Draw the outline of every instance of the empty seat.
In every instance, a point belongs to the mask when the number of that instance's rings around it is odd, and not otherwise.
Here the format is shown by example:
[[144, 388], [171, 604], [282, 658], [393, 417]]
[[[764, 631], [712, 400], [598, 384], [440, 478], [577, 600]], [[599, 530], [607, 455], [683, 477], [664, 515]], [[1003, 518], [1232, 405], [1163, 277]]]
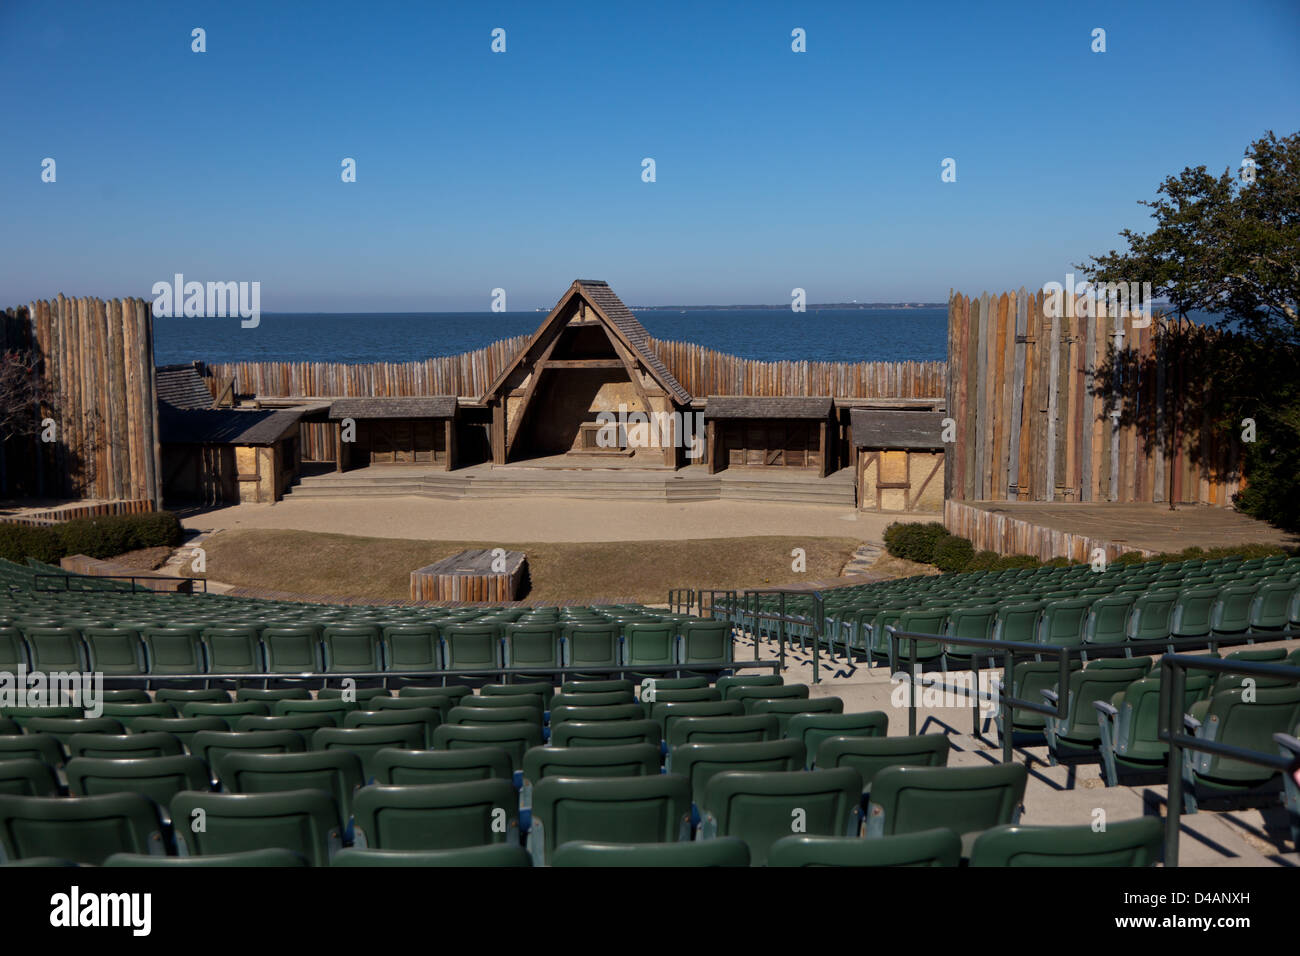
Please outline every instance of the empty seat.
[[[1137, 660], [1116, 662], [1112, 665], [1097, 667], [1095, 662], [1083, 670], [1072, 673], [1068, 690], [1067, 715], [1064, 719], [1045, 714], [1044, 729], [1046, 734], [1050, 760], [1054, 765], [1061, 760], [1082, 757], [1090, 759], [1097, 754], [1101, 739], [1098, 713], [1094, 705], [1096, 701], [1107, 701], [1134, 681], [1146, 676], [1150, 668], [1150, 661], [1144, 657]], [[1058, 700], [1057, 691], [1044, 691], [1043, 696], [1054, 705]]]
[[206, 674], [209, 670], [206, 649], [197, 630], [189, 628], [170, 628], [146, 627], [139, 630], [145, 649], [150, 676]]
[[485, 779], [456, 783], [400, 786], [370, 785], [356, 792], [355, 803], [357, 842], [367, 847], [396, 850], [433, 850], [506, 843], [518, 845], [517, 799], [513, 786], [502, 779]]
[[727, 699], [732, 689], [747, 686], [780, 686], [784, 685], [784, 680], [779, 674], [740, 674], [736, 675], [719, 677], [714, 685], [722, 695], [722, 699]]
[[731, 625], [723, 620], [687, 621], [681, 628], [681, 662], [688, 665], [695, 664], [725, 664], [733, 661], [733, 634]]
[[306, 867], [310, 865], [308, 861], [302, 854], [280, 848], [267, 848], [224, 854], [213, 854], [201, 856], [157, 856], [123, 853], [114, 854], [106, 859], [102, 865], [106, 867], [171, 867], [184, 869], [214, 867], [256, 868], [279, 867]]
[[514, 771], [513, 762], [509, 753], [500, 747], [471, 747], [451, 750], [423, 750], [383, 749], [376, 754], [372, 762], [376, 783], [388, 785], [408, 785], [453, 783], [485, 779], [512, 780]]
[[325, 750], [340, 749], [352, 752], [360, 757], [367, 780], [373, 778], [375, 770], [374, 760], [377, 753], [385, 748], [406, 749], [417, 749], [425, 744], [425, 727], [411, 722], [392, 725], [376, 725], [352, 728], [319, 728], [310, 737], [312, 750]]
[[177, 755], [184, 751], [180, 739], [171, 733], [155, 731], [146, 731], [136, 733], [116, 735], [106, 734], [77, 734], [69, 739], [67, 750], [70, 757], [108, 758], [113, 759], [136, 759]]
[[726, 700], [740, 700], [744, 705], [747, 713], [751, 712], [751, 705], [747, 702], [762, 699], [809, 699], [809, 687], [805, 684], [792, 684], [790, 685], [744, 685], [731, 689], [727, 696]]
[[787, 735], [787, 729], [790, 721], [794, 716], [802, 714], [816, 714], [839, 715], [843, 713], [843, 700], [837, 697], [822, 697], [806, 699], [795, 698], [781, 699], [750, 698], [746, 702], [750, 712], [757, 715], [771, 715], [776, 717], [783, 736]]
[[551, 777], [541, 780], [532, 790], [532, 821], [527, 844], [535, 865], [548, 865], [555, 848], [574, 840], [601, 842], [663, 843], [685, 838], [689, 833], [689, 782], [679, 774], [656, 774], [648, 776], [598, 779]]
[[229, 752], [221, 758], [220, 775], [226, 790], [236, 793], [262, 793], [309, 789], [321, 790], [331, 795], [339, 811], [342, 832], [348, 832], [353, 811], [353, 792], [365, 783], [362, 761], [355, 753], [340, 749], [290, 753]]
[[531, 867], [531, 860], [526, 850], [517, 845], [498, 844], [439, 850], [399, 850], [347, 848], [335, 855], [331, 865], [335, 867], [453, 867]]
[[127, 628], [87, 628], [82, 632], [86, 645], [89, 671], [103, 674], [107, 677], [134, 676], [147, 674], [147, 661], [144, 645], [137, 631]]
[[[1300, 723], [1300, 686], [1283, 686], [1229, 689], [1216, 693], [1206, 703], [1192, 707], [1193, 715], [1184, 718], [1196, 737], [1247, 750], [1275, 753], [1274, 735], [1292, 730]], [[1255, 791], [1281, 789], [1279, 774], [1265, 767], [1219, 755], [1188, 750], [1183, 767], [1184, 789], [1184, 809], [1195, 813], [1200, 803], [1211, 800], [1230, 801], [1250, 795]]]
[[755, 715], [711, 717], [683, 717], [673, 721], [671, 734], [666, 738], [670, 756], [674, 747], [689, 743], [740, 743], [779, 739], [780, 729], [775, 715]]
[[638, 743], [647, 743], [659, 748], [662, 738], [660, 724], [652, 720], [622, 720], [589, 722], [581, 719], [571, 719], [552, 727], [550, 744], [557, 747], [591, 747], [622, 746]]
[[[612, 692], [633, 693], [635, 686], [632, 681], [625, 679], [610, 679], [606, 680], [574, 681], [565, 681], [561, 687], [561, 693], [568, 694], [579, 694]], [[482, 692], [488, 693], [486, 685]], [[505, 685], [509, 686], [521, 686], [519, 685]]]
[[520, 807], [525, 810], [531, 807], [531, 790], [540, 781], [553, 775], [576, 778], [601, 778], [651, 775], [660, 773], [660, 748], [650, 743], [633, 743], [617, 746], [587, 747], [535, 747], [525, 753], [523, 765], [523, 785], [521, 790]]
[[[516, 683], [500, 684], [485, 684], [480, 690], [481, 697], [537, 696], [541, 698], [544, 707], [548, 707], [555, 693], [554, 687], [548, 682], [525, 678]], [[630, 691], [630, 682], [610, 682], [614, 684], [627, 684]], [[612, 686], [608, 689], [621, 689]]]
[[174, 717], [178, 714], [171, 704], [165, 702], [143, 703], [115, 703], [107, 702], [102, 705], [103, 716], [118, 720], [129, 731], [137, 719], [148, 717]]
[[666, 843], [604, 843], [588, 841], [569, 841], [555, 849], [551, 855], [551, 867], [748, 867], [750, 863], [749, 849], [743, 840], [731, 836], [705, 841], [682, 841]]
[[239, 718], [247, 715], [268, 716], [270, 712], [266, 704], [259, 701], [248, 701], [225, 703], [219, 702], [192, 701], [181, 704], [181, 716], [186, 717], [217, 717], [225, 723], [228, 729], [232, 729]]
[[267, 627], [262, 630], [261, 637], [266, 657], [267, 672], [282, 674], [320, 673], [323, 669], [319, 629], [314, 626], [296, 626], [292, 627]]
[[654, 714], [652, 719], [660, 725], [662, 734], [666, 739], [674, 721], [687, 717], [703, 717], [742, 716], [746, 712], [742, 700], [730, 699], [722, 701], [680, 702], [657, 704], [653, 707]]
[[504, 660], [507, 667], [560, 667], [562, 663], [561, 628], [558, 624], [530, 624], [515, 623], [506, 626], [504, 637]]
[[631, 666], [668, 666], [678, 663], [678, 645], [677, 628], [672, 622], [632, 622], [624, 626], [624, 663]]
[[950, 749], [950, 743], [946, 734], [928, 734], [926, 735], [890, 737], [880, 736], [829, 737], [819, 744], [813, 763], [819, 770], [840, 767], [849, 767], [857, 770], [863, 781], [864, 793], [868, 792], [876, 774], [887, 767], [903, 766], [941, 767], [946, 765]]
[[377, 672], [383, 670], [381, 634], [378, 627], [371, 625], [328, 625], [321, 631], [321, 647], [323, 668], [326, 673], [356, 673]]
[[976, 837], [971, 848], [970, 865], [984, 867], [1026, 866], [1031, 867], [1151, 867], [1160, 859], [1164, 825], [1160, 817], [1142, 817], [1137, 819], [1109, 822], [1101, 831], [1088, 824], [1077, 826], [1027, 826], [1005, 825], [988, 829]]
[[227, 690], [219, 688], [169, 688], [165, 687], [157, 690], [154, 696], [155, 701], [171, 704], [179, 710], [180, 706], [190, 701], [211, 702], [230, 702], [230, 695]]
[[46, 797], [58, 795], [59, 783], [54, 767], [42, 760], [28, 757], [19, 759], [0, 759], [0, 795], [11, 795], [35, 797]]
[[642, 705], [635, 703], [625, 703], [605, 706], [577, 706], [565, 705], [553, 706], [550, 712], [550, 725], [552, 730], [567, 721], [575, 720], [589, 723], [607, 721], [636, 721], [645, 717]]
[[256, 628], [225, 627], [203, 629], [201, 637], [209, 673], [220, 674], [266, 673], [266, 665], [263, 648]]
[[148, 798], [136, 793], [114, 793], [88, 797], [31, 797], [0, 795], [0, 862], [35, 857], [52, 857], [98, 866], [113, 853], [163, 855], [166, 851], [158, 809]]
[[433, 732], [441, 722], [437, 711], [430, 708], [417, 708], [409, 710], [355, 711], [348, 713], [343, 724], [346, 729], [375, 726], [414, 725], [422, 727], [423, 737], [420, 747], [432, 748]]
[[213, 716], [165, 718], [138, 718], [133, 725], [133, 736], [140, 737], [146, 734], [157, 733], [165, 733], [176, 738], [186, 750], [190, 749], [194, 735], [200, 731], [217, 732], [228, 732], [228, 725], [222, 718]]
[[333, 713], [302, 713], [283, 716], [246, 715], [237, 719], [233, 729], [237, 732], [262, 732], [274, 730], [290, 730], [298, 732], [309, 738], [311, 733], [320, 728], [336, 726]]
[[272, 731], [239, 733], [235, 732], [201, 731], [194, 733], [191, 738], [189, 749], [192, 754], [204, 760], [215, 776], [218, 772], [222, 758], [228, 753], [242, 751], [269, 753], [282, 753], [301, 752], [307, 749], [306, 741], [303, 735], [295, 731], [278, 730]]
[[30, 653], [30, 666], [32, 670], [48, 673], [59, 672], [74, 672], [81, 673], [89, 671], [85, 649], [79, 630], [69, 627], [31, 627], [23, 630]]
[[356, 701], [326, 698], [309, 700], [288, 699], [272, 702], [271, 714], [275, 716], [286, 716], [306, 713], [330, 716], [336, 727], [342, 727], [347, 714], [360, 709]]
[[843, 867], [882, 867], [905, 866], [956, 867], [960, 862], [962, 846], [960, 837], [950, 829], [939, 828], [867, 840], [857, 837], [817, 836], [786, 836], [773, 843], [768, 854], [768, 865], [779, 867], [832, 866]]
[[161, 807], [166, 808], [177, 793], [187, 790], [205, 790], [209, 788], [208, 768], [202, 760], [189, 754], [130, 759], [79, 757], [69, 760], [66, 769], [69, 791], [76, 796], [92, 796], [108, 793], [128, 792], [139, 793], [150, 798]]
[[83, 717], [35, 717], [28, 721], [24, 731], [30, 734], [48, 734], [58, 739], [66, 749], [72, 736], [78, 734], [104, 733], [109, 734], [123, 734], [125, 730], [119, 721], [110, 717], [87, 718]]
[[598, 693], [594, 692], [584, 692], [576, 694], [568, 694], [564, 693], [554, 696], [550, 703], [550, 710], [554, 711], [559, 708], [604, 707], [629, 704], [635, 702], [635, 697], [631, 690], [613, 690]]
[[528, 749], [542, 744], [541, 728], [537, 724], [522, 722], [482, 724], [476, 726], [443, 724], [434, 731], [434, 748], [442, 750], [477, 748], [488, 746], [499, 747], [509, 754], [514, 769], [522, 768], [523, 755]]
[[702, 840], [720, 836], [738, 836], [750, 847], [751, 865], [766, 865], [769, 848], [784, 836], [809, 834], [833, 836], [856, 835], [860, 826], [859, 802], [862, 789], [861, 778], [855, 770], [843, 767], [829, 770], [781, 772], [724, 772], [714, 775], [706, 786], [700, 811]]
[[620, 627], [613, 624], [573, 624], [564, 629], [564, 662], [567, 667], [611, 668], [620, 664]]
[[445, 662], [447, 670], [473, 671], [483, 673], [501, 669], [503, 665], [500, 627], [495, 624], [454, 624], [443, 629]]
[[[1121, 771], [1148, 772], [1162, 770], [1167, 764], [1168, 744], [1159, 739], [1161, 678], [1147, 677], [1135, 681], [1106, 701], [1095, 701], [1094, 706], [1098, 713], [1102, 764], [1108, 786], [1118, 786]], [[1185, 675], [1183, 713], [1198, 700], [1208, 695], [1212, 685], [1211, 674], [1195, 672]]]
[[327, 792], [314, 789], [250, 794], [183, 792], [172, 798], [171, 809], [178, 853], [182, 855], [226, 854], [268, 848], [280, 848], [302, 854], [313, 866], [325, 866], [343, 844], [339, 810]]
[[802, 769], [806, 761], [804, 746], [799, 740], [779, 739], [778, 740], [741, 743], [694, 743], [680, 745], [672, 750], [672, 771], [688, 778], [691, 784], [692, 801], [697, 808], [702, 804], [707, 784], [717, 774], [730, 771], [792, 771]]
[[530, 706], [500, 707], [488, 707], [458, 706], [453, 708], [446, 714], [446, 724], [474, 726], [497, 723], [517, 723], [522, 722], [535, 723], [540, 727], [542, 723], [542, 712]]
[[399, 625], [383, 627], [383, 651], [384, 669], [389, 672], [429, 672], [443, 669], [441, 642], [437, 628], [431, 625]]
[[236, 691], [236, 700], [241, 702], [256, 701], [264, 703], [269, 710], [275, 702], [283, 700], [312, 700], [312, 695], [308, 688], [300, 686], [292, 687], [263, 688], [251, 687], [239, 687]]
[[[832, 737], [851, 736], [882, 737], [888, 734], [888, 715], [880, 711], [856, 713], [801, 713], [791, 716], [785, 728], [785, 736], [798, 740], [804, 745], [809, 770], [814, 765], [817, 749], [823, 741]], [[756, 716], [777, 716], [760, 714]]]
[[1018, 822], [1027, 781], [1027, 769], [1019, 763], [987, 766], [957, 767], [892, 766], [879, 771], [872, 780], [866, 827], [868, 837], [908, 833], [942, 827], [952, 830], [962, 837], [965, 849], [975, 833], [995, 826]]

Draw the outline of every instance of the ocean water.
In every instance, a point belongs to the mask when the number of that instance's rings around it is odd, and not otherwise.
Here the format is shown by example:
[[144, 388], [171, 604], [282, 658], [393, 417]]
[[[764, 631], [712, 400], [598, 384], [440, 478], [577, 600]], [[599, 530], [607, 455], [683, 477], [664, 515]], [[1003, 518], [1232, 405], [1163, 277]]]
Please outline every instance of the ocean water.
[[[543, 321], [546, 312], [470, 313], [262, 313], [258, 327], [243, 329], [238, 318], [155, 318], [155, 358], [158, 363], [260, 361], [404, 362], [476, 349], [502, 338], [530, 333]], [[636, 314], [651, 336], [662, 340], [694, 342], [716, 350], [758, 360], [863, 361], [946, 360], [947, 310], [942, 307], [907, 309], [814, 309], [798, 314], [786, 310], [732, 309], [675, 311], [644, 310]]]

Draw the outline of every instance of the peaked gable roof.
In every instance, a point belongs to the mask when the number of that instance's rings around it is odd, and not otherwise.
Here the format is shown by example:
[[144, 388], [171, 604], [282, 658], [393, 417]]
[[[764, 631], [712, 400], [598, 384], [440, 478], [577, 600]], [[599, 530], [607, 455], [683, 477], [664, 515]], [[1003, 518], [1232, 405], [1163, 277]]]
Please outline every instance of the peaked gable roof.
[[691, 395], [675, 378], [648, 344], [649, 334], [604, 280], [578, 280], [574, 281], [529, 340], [502, 370], [484, 393], [484, 398], [497, 392], [535, 346], [550, 332], [558, 333], [563, 329], [556, 327], [565, 306], [576, 296], [581, 295], [611, 333], [644, 364], [661, 388], [680, 405], [691, 402]]
[[161, 365], [156, 368], [156, 394], [158, 399], [178, 408], [187, 409], [209, 409], [213, 407], [213, 396], [197, 369], [196, 364]]

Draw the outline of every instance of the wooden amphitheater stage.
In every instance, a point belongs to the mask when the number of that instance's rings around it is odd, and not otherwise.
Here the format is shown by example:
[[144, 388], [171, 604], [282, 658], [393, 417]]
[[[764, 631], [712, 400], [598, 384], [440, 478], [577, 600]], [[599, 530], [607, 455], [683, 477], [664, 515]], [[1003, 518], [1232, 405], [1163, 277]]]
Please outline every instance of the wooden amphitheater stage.
[[602, 460], [576, 466], [572, 457], [556, 456], [503, 465], [481, 463], [449, 472], [431, 465], [371, 465], [342, 472], [305, 467], [303, 477], [284, 495], [287, 499], [416, 496], [450, 499], [543, 497], [680, 502], [725, 500], [762, 501], [856, 508], [855, 468], [845, 467], [822, 479], [816, 472], [794, 469], [731, 468], [712, 475], [704, 464], [676, 468], [617, 460]]

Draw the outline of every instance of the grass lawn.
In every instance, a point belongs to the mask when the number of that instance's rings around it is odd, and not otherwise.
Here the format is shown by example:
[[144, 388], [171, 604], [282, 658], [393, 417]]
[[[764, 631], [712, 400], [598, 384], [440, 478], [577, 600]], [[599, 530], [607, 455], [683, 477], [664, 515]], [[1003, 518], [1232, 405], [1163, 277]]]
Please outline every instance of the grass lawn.
[[[591, 601], [598, 598], [625, 598], [644, 603], [665, 603], [669, 588], [737, 588], [784, 585], [837, 577], [859, 543], [856, 539], [784, 536], [658, 541], [551, 543], [463, 541], [425, 541], [361, 537], [299, 530], [226, 530], [204, 540], [206, 576], [220, 582], [303, 594], [382, 599], [408, 599], [410, 572], [465, 549], [501, 547], [526, 553], [532, 586], [524, 598], [539, 601]], [[806, 551], [806, 571], [792, 571], [792, 549]]]

